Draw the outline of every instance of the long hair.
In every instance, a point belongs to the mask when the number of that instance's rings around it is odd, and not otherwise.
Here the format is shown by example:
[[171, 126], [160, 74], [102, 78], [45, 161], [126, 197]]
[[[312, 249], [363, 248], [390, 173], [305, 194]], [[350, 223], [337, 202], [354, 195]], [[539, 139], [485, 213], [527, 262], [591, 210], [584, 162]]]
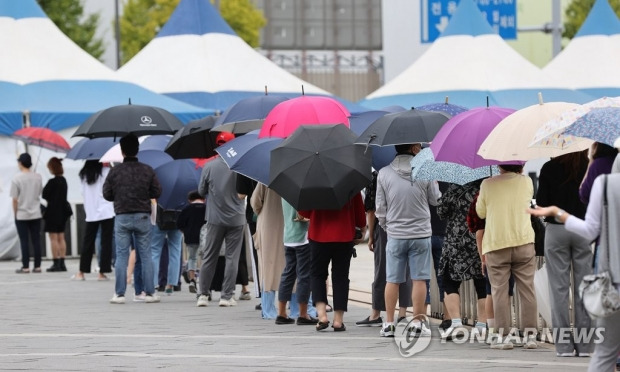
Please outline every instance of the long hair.
[[80, 180], [84, 180], [90, 185], [94, 184], [102, 174], [102, 170], [103, 166], [98, 160], [87, 160], [82, 168], [79, 173]]
[[588, 149], [582, 151], [565, 154], [557, 157], [557, 161], [563, 166], [565, 171], [567, 175], [566, 179], [562, 181], [562, 184], [568, 183], [572, 181], [581, 182], [585, 174], [587, 168], [588, 162]]

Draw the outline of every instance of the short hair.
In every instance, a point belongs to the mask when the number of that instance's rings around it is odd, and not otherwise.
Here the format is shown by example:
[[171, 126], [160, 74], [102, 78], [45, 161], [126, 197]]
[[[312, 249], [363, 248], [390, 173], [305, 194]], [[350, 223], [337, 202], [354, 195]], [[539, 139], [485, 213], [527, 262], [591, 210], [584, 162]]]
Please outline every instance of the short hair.
[[413, 155], [413, 153], [411, 151], [411, 147], [414, 145], [418, 144], [422, 145], [419, 143], [411, 143], [409, 144], [401, 144], [395, 145], [395, 149], [398, 155], [406, 154], [410, 154]]
[[137, 137], [134, 133], [130, 133], [120, 138], [120, 143], [121, 151], [127, 156], [133, 157], [137, 156], [139, 149], [139, 142]]
[[62, 160], [56, 157], [51, 157], [53, 158], [50, 158], [47, 164], [47, 166], [51, 173], [55, 176], [60, 176], [64, 174], [64, 170], [62, 164]]
[[523, 165], [511, 164], [500, 164], [499, 167], [508, 172], [519, 173], [521, 173], [524, 167]]
[[193, 190], [188, 193], [187, 197], [190, 202], [200, 199], [202, 199], [202, 197], [199, 193], [198, 190]]

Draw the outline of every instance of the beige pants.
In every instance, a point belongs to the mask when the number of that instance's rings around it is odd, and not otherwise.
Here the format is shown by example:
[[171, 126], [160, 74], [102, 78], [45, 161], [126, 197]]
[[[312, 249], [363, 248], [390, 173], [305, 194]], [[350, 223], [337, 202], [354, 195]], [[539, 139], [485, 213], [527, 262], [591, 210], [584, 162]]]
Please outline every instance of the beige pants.
[[536, 267], [534, 244], [527, 244], [521, 246], [506, 248], [490, 252], [485, 255], [487, 271], [492, 290], [496, 329], [504, 335], [508, 334], [512, 328], [511, 309], [511, 304], [508, 293], [509, 280], [511, 272], [513, 273], [516, 287], [520, 302], [520, 316], [522, 329], [530, 328], [537, 329], [538, 312], [534, 284], [534, 278]]

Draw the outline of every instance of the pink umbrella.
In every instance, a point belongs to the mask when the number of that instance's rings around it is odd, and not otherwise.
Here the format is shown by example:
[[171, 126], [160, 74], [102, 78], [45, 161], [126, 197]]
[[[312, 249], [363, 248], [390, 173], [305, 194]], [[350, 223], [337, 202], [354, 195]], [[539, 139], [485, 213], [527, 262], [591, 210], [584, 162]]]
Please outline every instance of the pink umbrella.
[[322, 96], [301, 96], [277, 104], [269, 113], [265, 119], [258, 136], [259, 138], [270, 137], [276, 137], [285, 138], [292, 134], [300, 125], [330, 124], [343, 124], [350, 129], [349, 119], [350, 113], [343, 105], [333, 98]]
[[499, 122], [509, 115], [516, 111], [512, 109], [499, 107], [479, 107], [461, 113], [454, 116], [445, 123], [434, 138], [430, 146], [436, 160], [450, 162], [459, 164], [474, 168], [491, 165], [495, 165], [501, 163], [498, 161], [485, 159], [477, 154], [479, 148], [482, 143]]

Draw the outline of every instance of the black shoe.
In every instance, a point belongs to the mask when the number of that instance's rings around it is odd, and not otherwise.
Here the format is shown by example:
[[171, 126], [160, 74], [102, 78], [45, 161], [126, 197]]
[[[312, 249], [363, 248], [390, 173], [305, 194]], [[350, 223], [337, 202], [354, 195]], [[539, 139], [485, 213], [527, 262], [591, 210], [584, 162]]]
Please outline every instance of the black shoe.
[[355, 323], [357, 327], [358, 326], [361, 327], [365, 327], [382, 326], [383, 320], [381, 317], [379, 317], [373, 320], [370, 320], [370, 317], [368, 317]]
[[197, 286], [195, 280], [191, 280], [189, 283], [189, 292], [192, 293], [196, 293], [197, 291]]
[[158, 286], [154, 288], [156, 289], [155, 290], [158, 292], [164, 292], [165, 288], [164, 286]]
[[59, 269], [58, 271], [66, 272], [67, 270], [65, 263], [65, 259], [64, 258], [60, 258], [59, 261]]
[[311, 317], [309, 318], [302, 317], [298, 317], [296, 323], [298, 325], [315, 325], [318, 323], [318, 319], [316, 318]]
[[185, 282], [189, 284], [190, 283], [190, 279], [188, 273], [189, 272], [185, 270], [182, 272], [182, 276], [185, 281]]
[[173, 290], [174, 292], [178, 292], [181, 291], [181, 285], [179, 284], [180, 285], [173, 286]]
[[451, 327], [452, 325], [452, 321], [449, 319], [445, 320], [444, 319], [438, 327], [440, 329], [445, 330]]
[[280, 316], [279, 315], [276, 317], [275, 324], [280, 325], [292, 324], [296, 322], [295, 321], [293, 318]]
[[332, 326], [332, 327], [334, 330], [334, 332], [341, 332], [346, 331], [346, 327], [344, 323], [342, 323], [340, 327], [338, 327]]
[[255, 306], [255, 310], [262, 310], [262, 306], [260, 303]]

